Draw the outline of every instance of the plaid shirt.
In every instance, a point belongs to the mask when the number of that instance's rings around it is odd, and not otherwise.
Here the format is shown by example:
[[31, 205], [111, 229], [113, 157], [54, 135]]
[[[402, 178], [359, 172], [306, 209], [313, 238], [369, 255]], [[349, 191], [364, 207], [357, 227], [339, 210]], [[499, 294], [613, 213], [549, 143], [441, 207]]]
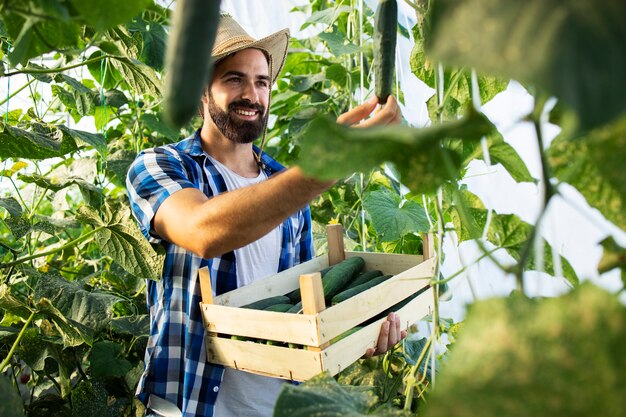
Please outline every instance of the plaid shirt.
[[[199, 306], [201, 296], [197, 269], [207, 266], [211, 273], [212, 287], [217, 296], [237, 287], [235, 254], [231, 251], [213, 259], [204, 259], [180, 247], [159, 238], [151, 227], [151, 222], [161, 203], [172, 194], [184, 188], [197, 188], [209, 197], [227, 191], [224, 180], [202, 149], [200, 135], [198, 131], [193, 135], [177, 143], [143, 151], [138, 156], [130, 167], [127, 178], [127, 185], [132, 211], [143, 233], [152, 242], [161, 244], [167, 249], [161, 281], [147, 281], [147, 302], [151, 318], [150, 333], [145, 356], [145, 368], [137, 389], [137, 395], [145, 404], [150, 393], [176, 404], [186, 417], [203, 417], [212, 416], [223, 372], [223, 367], [207, 363], [203, 324]], [[306, 207], [285, 220], [281, 226], [282, 240], [278, 272], [310, 259], [313, 255], [310, 209]], [[262, 158], [268, 177], [285, 168], [263, 152]]]

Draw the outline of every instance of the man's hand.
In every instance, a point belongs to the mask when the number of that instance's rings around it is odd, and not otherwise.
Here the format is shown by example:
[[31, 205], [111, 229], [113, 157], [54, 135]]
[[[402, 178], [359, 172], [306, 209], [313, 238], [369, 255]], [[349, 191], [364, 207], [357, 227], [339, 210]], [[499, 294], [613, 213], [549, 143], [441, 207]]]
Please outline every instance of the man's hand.
[[399, 342], [407, 336], [407, 332], [401, 329], [400, 319], [396, 314], [392, 312], [388, 316], [386, 321], [382, 324], [376, 349], [372, 348], [367, 350], [364, 356], [365, 358], [369, 358], [375, 355], [383, 354], [390, 350]]
[[390, 96], [384, 107], [379, 107], [370, 118], [366, 119], [376, 108], [378, 103], [378, 99], [375, 95], [372, 99], [340, 115], [337, 119], [337, 123], [357, 127], [364, 127], [381, 126], [393, 124], [399, 124], [402, 120], [401, 111], [394, 97]]

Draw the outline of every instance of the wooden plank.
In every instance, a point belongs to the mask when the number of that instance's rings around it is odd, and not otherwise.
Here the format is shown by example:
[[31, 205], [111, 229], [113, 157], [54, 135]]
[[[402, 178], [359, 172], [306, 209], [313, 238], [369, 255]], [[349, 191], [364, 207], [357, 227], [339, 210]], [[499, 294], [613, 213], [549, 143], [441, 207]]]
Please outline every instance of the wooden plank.
[[326, 226], [327, 239], [328, 255], [329, 265], [334, 265], [344, 260], [345, 258], [345, 253], [343, 239], [343, 229], [341, 224], [330, 224]]
[[343, 302], [328, 308], [319, 313], [320, 329], [320, 343], [326, 342], [401, 301], [410, 295], [429, 285], [429, 280], [433, 277], [436, 265], [436, 258], [432, 258], [391, 278], [386, 281]]
[[433, 257], [435, 256], [434, 245], [434, 235], [431, 233], [422, 233], [421, 236], [422, 236], [423, 244], [423, 253], [424, 259], [428, 259]]
[[240, 341], [208, 336], [206, 340], [208, 361], [241, 370], [258, 374], [292, 380], [303, 381], [312, 377], [323, 371], [322, 366], [321, 353], [298, 349], [294, 349], [276, 346], [270, 346], [252, 342]]
[[210, 276], [210, 272], [207, 267], [203, 267], [198, 270], [199, 281], [201, 290], [202, 302], [208, 304], [213, 304], [213, 295], [211, 281]]
[[266, 278], [256, 281], [253, 283], [228, 292], [214, 298], [214, 303], [217, 304], [233, 306], [241, 306], [268, 297], [286, 294], [299, 287], [299, 275], [319, 271], [328, 266], [328, 259], [326, 255], [323, 255]]
[[[318, 313], [326, 308], [323, 288], [321, 274], [317, 272], [310, 274], [304, 274], [300, 276], [300, 283], [302, 303], [303, 310], [303, 314], [308, 315], [317, 315]], [[328, 344], [323, 344], [319, 346], [309, 346], [308, 350], [318, 351], [326, 347]], [[318, 324], [316, 327], [316, 332], [318, 340], [320, 335], [319, 326]]]
[[[364, 355], [367, 349], [376, 347], [381, 327], [386, 318], [382, 318], [360, 330], [331, 345], [323, 351], [323, 367], [333, 375], [335, 375], [349, 366]], [[395, 313], [400, 317], [401, 323], [401, 329], [405, 330], [414, 323], [432, 312], [433, 300], [433, 289], [430, 288]]]
[[361, 257], [366, 261], [365, 270], [380, 270], [387, 274], [391, 274], [395, 275], [407, 270], [423, 262], [423, 255], [392, 254], [369, 252], [346, 251], [346, 258], [349, 258], [357, 256]]
[[228, 334], [287, 342], [299, 344], [316, 346], [320, 344], [318, 333], [317, 317], [313, 315], [283, 313], [231, 307], [213, 304], [202, 304], [202, 313], [205, 327], [208, 332]]

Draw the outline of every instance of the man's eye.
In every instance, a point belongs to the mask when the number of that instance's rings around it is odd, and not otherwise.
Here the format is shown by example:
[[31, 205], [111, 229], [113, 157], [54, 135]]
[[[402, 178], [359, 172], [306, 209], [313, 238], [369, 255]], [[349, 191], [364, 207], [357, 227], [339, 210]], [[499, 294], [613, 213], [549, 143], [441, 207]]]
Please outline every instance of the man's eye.
[[241, 80], [241, 79], [237, 77], [235, 77], [228, 79], [227, 82], [235, 83], [239, 83]]

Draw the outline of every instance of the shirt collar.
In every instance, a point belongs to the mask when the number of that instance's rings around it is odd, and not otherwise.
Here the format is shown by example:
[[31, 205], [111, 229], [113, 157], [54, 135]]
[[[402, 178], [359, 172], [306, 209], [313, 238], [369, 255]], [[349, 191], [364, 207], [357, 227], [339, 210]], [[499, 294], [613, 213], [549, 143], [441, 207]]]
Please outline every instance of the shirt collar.
[[[201, 138], [200, 133], [201, 129], [197, 129], [194, 134], [176, 144], [175, 147], [180, 151], [193, 157], [197, 157], [206, 155], [201, 145]], [[266, 171], [269, 167], [269, 172], [266, 172], [269, 175], [282, 171], [285, 167], [264, 152], [261, 153], [261, 161], [266, 167]], [[253, 151], [258, 154], [259, 148], [253, 144]]]

